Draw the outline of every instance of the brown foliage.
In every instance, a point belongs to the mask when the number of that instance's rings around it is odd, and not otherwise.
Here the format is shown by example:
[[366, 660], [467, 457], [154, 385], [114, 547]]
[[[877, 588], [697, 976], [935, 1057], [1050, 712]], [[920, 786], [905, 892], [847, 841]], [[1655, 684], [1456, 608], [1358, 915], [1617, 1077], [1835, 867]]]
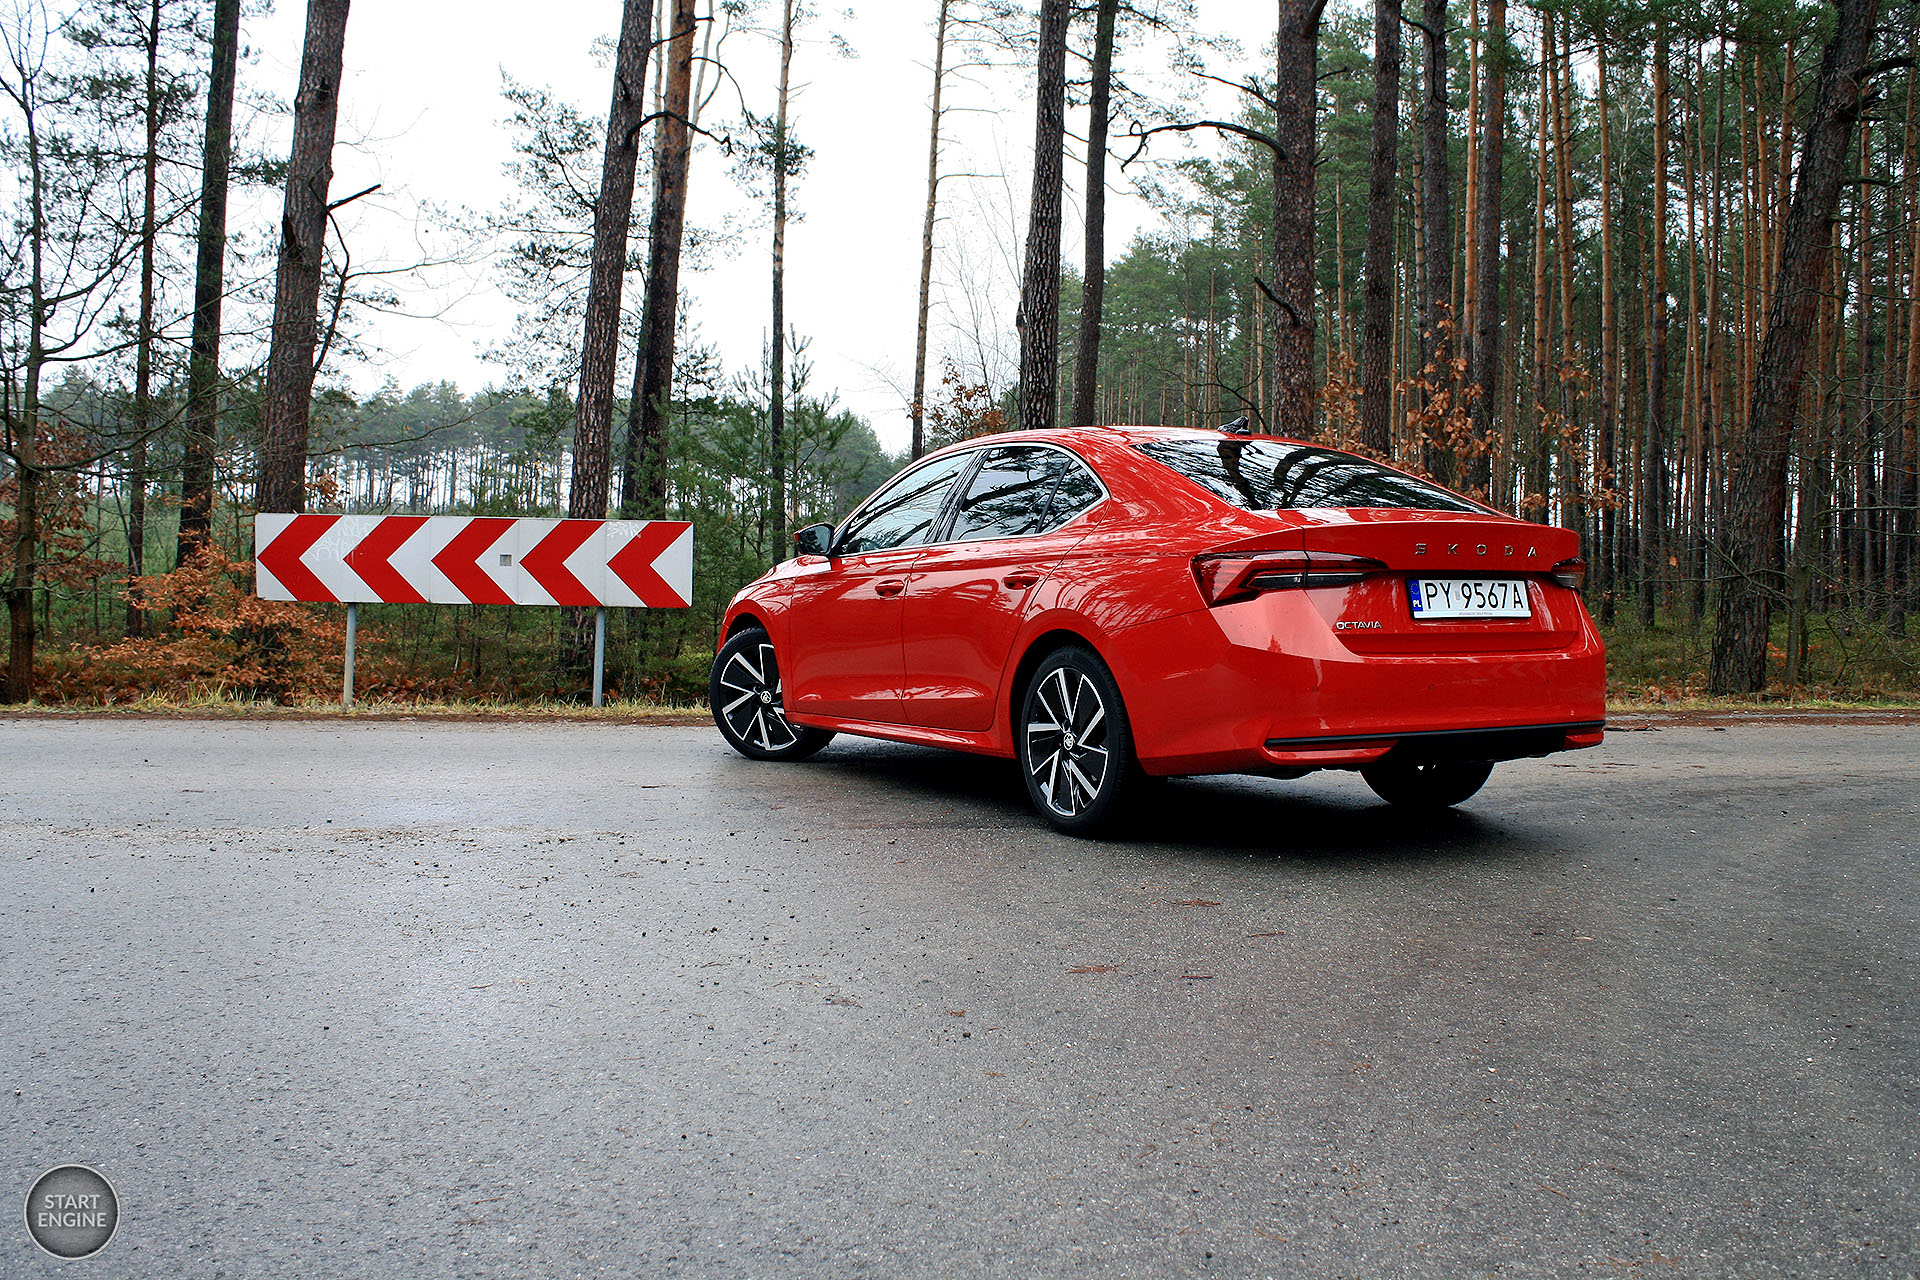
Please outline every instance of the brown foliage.
[[[36, 454], [43, 467], [37, 497], [38, 517], [35, 580], [37, 587], [61, 586], [79, 590], [91, 587], [98, 578], [116, 573], [120, 565], [97, 557], [98, 540], [89, 517], [90, 496], [86, 493], [82, 475], [68, 460], [85, 458], [91, 444], [79, 429], [50, 412], [40, 414]], [[14, 544], [19, 487], [17, 468], [0, 480], [0, 547], [11, 549]]]
[[[50, 661], [41, 689], [45, 700], [123, 702], [162, 691], [173, 697], [225, 696], [276, 701], [327, 696], [338, 689], [345, 620], [326, 607], [259, 599], [250, 589], [250, 564], [232, 559], [208, 544], [174, 572], [137, 578], [133, 585], [155, 616], [170, 615], [170, 623], [153, 636], [130, 638], [100, 650], [77, 650]], [[364, 647], [371, 637], [363, 630], [359, 642]]]
[[[1428, 463], [1436, 458], [1450, 460], [1455, 474], [1463, 472], [1467, 460], [1487, 455], [1495, 442], [1475, 437], [1471, 412], [1480, 388], [1466, 382], [1467, 360], [1455, 355], [1442, 366], [1429, 362], [1415, 377], [1402, 380], [1397, 387], [1408, 403], [1406, 419], [1416, 445], [1397, 464], [1413, 473], [1434, 478]], [[1466, 490], [1484, 501], [1485, 492]], [[1443, 320], [1442, 327], [1450, 332], [1452, 322]]]
[[986, 385], [968, 383], [949, 359], [945, 363], [942, 381], [942, 399], [927, 406], [930, 445], [937, 447], [1006, 430], [1008, 425], [1005, 414], [995, 402], [991, 389]]

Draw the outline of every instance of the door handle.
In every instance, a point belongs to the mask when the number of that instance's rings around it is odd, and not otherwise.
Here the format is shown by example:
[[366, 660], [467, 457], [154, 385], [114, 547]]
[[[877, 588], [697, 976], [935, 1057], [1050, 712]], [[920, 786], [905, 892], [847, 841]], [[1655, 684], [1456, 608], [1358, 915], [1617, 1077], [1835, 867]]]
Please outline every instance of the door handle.
[[1011, 589], [1022, 590], [1032, 587], [1039, 581], [1041, 576], [1038, 572], [1030, 571], [1019, 571], [1005, 576], [1003, 580], [1005, 586]]
[[881, 580], [874, 585], [876, 593], [884, 597], [893, 597], [898, 595], [903, 591], [905, 584], [904, 580], [898, 579]]

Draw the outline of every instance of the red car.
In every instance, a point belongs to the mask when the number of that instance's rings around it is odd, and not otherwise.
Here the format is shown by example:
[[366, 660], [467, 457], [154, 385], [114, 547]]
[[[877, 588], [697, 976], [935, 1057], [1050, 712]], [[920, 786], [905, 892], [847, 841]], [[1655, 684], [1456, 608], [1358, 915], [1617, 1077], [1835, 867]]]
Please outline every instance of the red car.
[[1062, 831], [1088, 832], [1111, 820], [1137, 777], [1246, 772], [1292, 778], [1320, 768], [1356, 769], [1381, 798], [1406, 806], [1449, 807], [1476, 793], [1497, 761], [1598, 745], [1604, 722], [1604, 647], [1579, 597], [1584, 571], [1575, 532], [1523, 522], [1392, 467], [1312, 443], [1225, 431], [1137, 427], [1089, 427], [986, 436], [926, 456], [877, 491], [836, 527], [819, 523], [796, 534], [797, 554], [744, 588], [729, 607], [709, 689], [716, 725], [733, 748], [755, 760], [802, 760], [843, 732], [1017, 759], [1038, 811]]

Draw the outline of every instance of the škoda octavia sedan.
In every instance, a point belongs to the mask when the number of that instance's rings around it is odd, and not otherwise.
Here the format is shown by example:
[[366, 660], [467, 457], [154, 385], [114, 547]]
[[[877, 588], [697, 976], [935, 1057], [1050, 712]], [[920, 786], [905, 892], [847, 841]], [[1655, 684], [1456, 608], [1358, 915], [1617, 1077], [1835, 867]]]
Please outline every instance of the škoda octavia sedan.
[[1517, 520], [1396, 468], [1312, 443], [1225, 431], [1138, 427], [1089, 427], [985, 436], [928, 455], [878, 490], [838, 525], [815, 524], [796, 534], [797, 554], [750, 584], [731, 602], [710, 683], [713, 717], [729, 745], [754, 760], [803, 760], [842, 732], [1016, 759], [1037, 810], [1061, 831], [1092, 832], [1112, 818], [1140, 777], [1247, 772], [1291, 779], [1319, 769], [1357, 770], [1376, 794], [1396, 805], [1435, 808], [1459, 804], [1483, 786], [1495, 762], [1599, 744], [1604, 722], [1604, 647], [1579, 597], [1584, 571], [1575, 532]]

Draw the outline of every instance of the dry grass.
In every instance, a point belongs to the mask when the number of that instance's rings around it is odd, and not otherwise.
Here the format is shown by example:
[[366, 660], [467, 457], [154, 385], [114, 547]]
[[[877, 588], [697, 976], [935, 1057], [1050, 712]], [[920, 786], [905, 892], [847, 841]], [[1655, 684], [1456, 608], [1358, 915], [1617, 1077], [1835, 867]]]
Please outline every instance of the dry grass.
[[1713, 697], [1704, 695], [1686, 696], [1670, 699], [1653, 699], [1609, 696], [1608, 709], [1611, 714], [1629, 713], [1735, 711], [1761, 715], [1772, 713], [1920, 710], [1920, 701], [1911, 697], [1853, 698], [1814, 695], [1792, 696], [1776, 692], [1763, 695]]
[[512, 721], [579, 721], [646, 724], [703, 724], [711, 721], [705, 706], [677, 706], [635, 701], [610, 701], [598, 709], [581, 702], [543, 700], [511, 703], [457, 700], [433, 701], [357, 701], [352, 708], [343, 707], [338, 700], [304, 700], [278, 704], [215, 692], [197, 695], [150, 694], [131, 701], [108, 705], [46, 704], [30, 703], [0, 710], [0, 715], [52, 718], [127, 718], [268, 719]]

